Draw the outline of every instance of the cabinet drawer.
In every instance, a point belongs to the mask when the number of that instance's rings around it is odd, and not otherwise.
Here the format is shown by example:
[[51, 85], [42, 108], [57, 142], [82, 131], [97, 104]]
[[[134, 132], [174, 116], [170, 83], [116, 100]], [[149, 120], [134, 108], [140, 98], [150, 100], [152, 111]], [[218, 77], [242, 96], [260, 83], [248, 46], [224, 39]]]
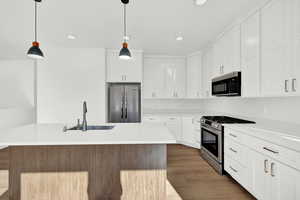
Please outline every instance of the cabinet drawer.
[[148, 122], [159, 123], [163, 123], [163, 121], [160, 117], [154, 116], [145, 116], [147, 117], [143, 117], [143, 122]]
[[254, 149], [255, 151], [259, 152], [287, 165], [290, 165], [291, 167], [298, 168], [300, 169], [300, 166], [297, 166], [297, 159], [298, 153], [294, 151], [290, 150], [286, 148], [269, 142], [253, 137], [252, 139], [251, 137], [251, 143], [249, 142], [250, 147]]
[[247, 136], [245, 134], [235, 130], [227, 128], [225, 128], [224, 137], [227, 138], [228, 138], [239, 143], [243, 144], [245, 140], [245, 139]]
[[230, 139], [227, 136], [224, 141], [224, 150], [225, 156], [228, 156], [234, 160], [238, 162], [244, 166], [247, 166], [246, 160], [247, 156], [247, 148]]
[[224, 167], [226, 172], [232, 176], [235, 180], [245, 187], [246, 183], [245, 176], [245, 168], [237, 162], [229, 157], [227, 156], [225, 156], [224, 163]]

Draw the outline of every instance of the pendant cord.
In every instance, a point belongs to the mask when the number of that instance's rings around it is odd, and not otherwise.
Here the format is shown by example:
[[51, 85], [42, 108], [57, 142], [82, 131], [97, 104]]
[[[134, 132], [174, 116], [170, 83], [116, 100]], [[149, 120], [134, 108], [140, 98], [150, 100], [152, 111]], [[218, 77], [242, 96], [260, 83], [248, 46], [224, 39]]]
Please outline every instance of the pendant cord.
[[123, 37], [125, 43], [126, 41], [126, 36], [127, 29], [126, 25], [127, 27], [126, 20], [126, 4], [124, 4], [124, 39]]
[[37, 3], [35, 0], [35, 42], [37, 42]]

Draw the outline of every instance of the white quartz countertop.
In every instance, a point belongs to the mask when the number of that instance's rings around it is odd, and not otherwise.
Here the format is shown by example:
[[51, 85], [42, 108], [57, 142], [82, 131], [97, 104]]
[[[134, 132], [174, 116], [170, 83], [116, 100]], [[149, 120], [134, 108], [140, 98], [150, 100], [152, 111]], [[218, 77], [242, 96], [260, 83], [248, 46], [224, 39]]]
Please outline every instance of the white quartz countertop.
[[256, 119], [252, 120], [256, 122], [256, 124], [224, 124], [224, 126], [233, 129], [240, 131], [252, 136], [265, 140], [284, 147], [300, 152], [300, 124], [296, 124], [276, 121], [270, 120], [262, 120]]
[[11, 129], [0, 131], [0, 149], [9, 146], [45, 145], [91, 145], [114, 144], [173, 144], [177, 142], [174, 137], [165, 126], [159, 124], [145, 123], [139, 124], [116, 124], [113, 130], [93, 130], [85, 132], [79, 131], [73, 131], [63, 132], [63, 124], [33, 124]]

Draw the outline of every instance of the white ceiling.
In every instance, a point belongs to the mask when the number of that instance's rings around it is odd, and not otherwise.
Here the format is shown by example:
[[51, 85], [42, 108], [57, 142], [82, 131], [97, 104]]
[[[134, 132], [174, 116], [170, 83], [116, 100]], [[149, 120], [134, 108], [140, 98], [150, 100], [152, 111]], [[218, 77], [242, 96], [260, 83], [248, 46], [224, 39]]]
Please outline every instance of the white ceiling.
[[[192, 52], [200, 50], [208, 41], [212, 39], [238, 16], [254, 8], [265, 0], [209, 0], [203, 7], [198, 7], [193, 4], [193, 0], [130, 0], [128, 7], [128, 35], [132, 36], [129, 44], [129, 48], [142, 49], [148, 54], [185, 55]], [[39, 39], [41, 43], [41, 49], [46, 43], [69, 47], [91, 47], [120, 48], [122, 40], [122, 6], [119, 0], [43, 0], [39, 10]], [[33, 12], [34, 4], [33, 0], [2, 0], [0, 7], [0, 45], [1, 57], [22, 57], [30, 46], [33, 39]], [[66, 36], [70, 33], [77, 35], [77, 40], [68, 40]], [[184, 35], [184, 40], [179, 42], [174, 39], [179, 34]]]

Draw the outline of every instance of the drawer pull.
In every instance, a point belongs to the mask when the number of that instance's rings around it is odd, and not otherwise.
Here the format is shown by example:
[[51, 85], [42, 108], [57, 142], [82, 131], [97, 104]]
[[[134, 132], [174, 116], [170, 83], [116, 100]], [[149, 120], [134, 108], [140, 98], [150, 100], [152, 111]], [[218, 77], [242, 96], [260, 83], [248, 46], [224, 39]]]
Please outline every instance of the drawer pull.
[[230, 169], [236, 173], [239, 171], [235, 169], [231, 166], [230, 165]]
[[264, 172], [267, 173], [268, 173], [268, 165], [267, 167], [268, 163], [268, 160], [266, 160], [268, 159], [264, 160]]
[[279, 152], [277, 151], [275, 151], [269, 148], [265, 147], [263, 147], [263, 149], [270, 152], [275, 154], [279, 154]]
[[169, 120], [176, 120], [176, 118], [169, 118]]
[[275, 177], [274, 169], [275, 163], [272, 162], [271, 165], [271, 176], [274, 177]]
[[232, 148], [230, 148], [228, 149], [235, 153], [237, 153], [237, 151]]
[[237, 136], [231, 133], [229, 133], [229, 135], [235, 138], [237, 138]]

